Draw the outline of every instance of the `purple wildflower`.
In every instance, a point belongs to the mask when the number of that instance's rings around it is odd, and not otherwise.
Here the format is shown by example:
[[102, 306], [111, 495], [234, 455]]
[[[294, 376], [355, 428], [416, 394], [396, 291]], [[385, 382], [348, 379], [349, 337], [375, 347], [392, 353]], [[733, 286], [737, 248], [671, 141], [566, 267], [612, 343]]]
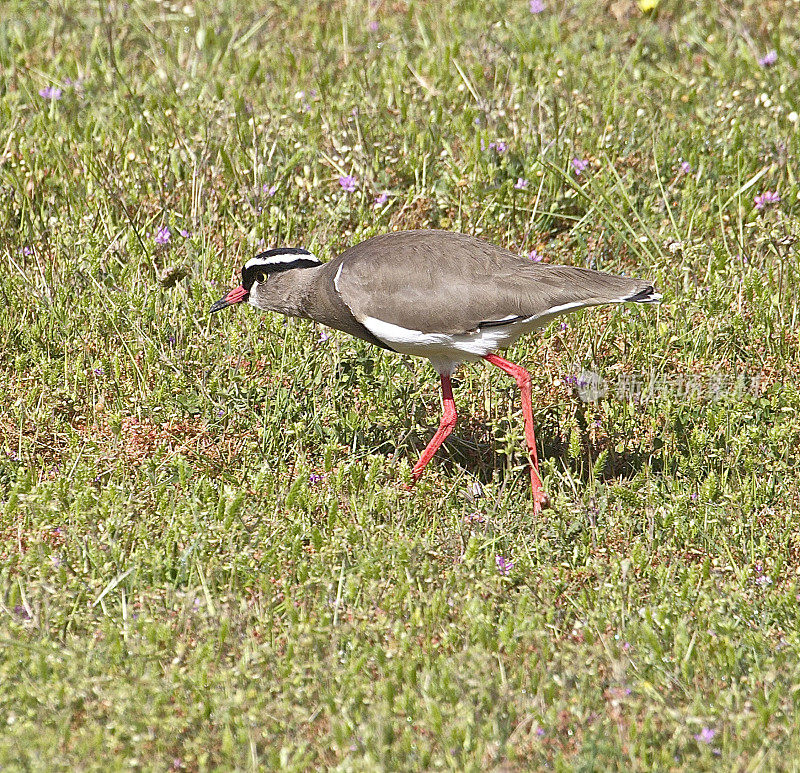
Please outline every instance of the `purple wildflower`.
[[99, 368], [94, 368], [93, 371], [95, 375], [100, 376], [104, 375], [104, 371], [102, 367], [97, 367]]
[[536, 735], [539, 737], [543, 737], [546, 734], [544, 729], [540, 727], [538, 727], [536, 731]]
[[505, 576], [509, 575], [514, 566], [514, 562], [500, 555], [496, 555], [496, 562], [497, 568], [500, 574]]
[[321, 482], [323, 479], [321, 475], [317, 474], [312, 474], [310, 475], [309, 476], [309, 483], [313, 485], [314, 484]]
[[188, 230], [184, 229], [179, 229], [179, 234], [184, 238], [188, 238], [192, 235], [191, 234]]
[[14, 613], [21, 617], [23, 619], [27, 620], [31, 619], [31, 615], [30, 615], [25, 607], [21, 605], [15, 605], [14, 609]]
[[686, 160], [681, 160], [679, 166], [680, 172], [684, 174], [688, 174], [692, 172], [692, 168], [690, 164]]
[[772, 49], [773, 50], [768, 51], [764, 56], [758, 59], [758, 64], [762, 67], [770, 67], [777, 62], [778, 56], [776, 50]]
[[694, 735], [695, 740], [701, 743], [708, 744], [713, 740], [716, 734], [716, 730], [710, 728], [704, 727], [700, 733]]
[[542, 13], [545, 9], [544, 3], [540, 0], [529, 0], [529, 8], [531, 14], [538, 14]]
[[171, 237], [171, 233], [168, 227], [162, 226], [157, 232], [154, 238], [155, 242], [160, 245], [166, 245], [170, 241]]
[[528, 254], [528, 258], [533, 262], [537, 262], [537, 263], [542, 261], [544, 256], [535, 249], [532, 249]]
[[560, 327], [561, 332], [565, 332], [568, 328], [568, 323], [566, 322], [561, 322]]
[[375, 20], [373, 20], [369, 22], [369, 29], [372, 33], [377, 32], [379, 28], [379, 23]]
[[523, 190], [527, 188], [529, 184], [529, 180], [519, 177], [513, 187], [519, 190]]
[[27, 257], [33, 254], [34, 250], [29, 246], [24, 246], [22, 250], [22, 255], [26, 257]]
[[323, 328], [320, 333], [320, 335], [318, 339], [318, 342], [324, 342], [328, 340], [330, 336], [326, 328]]
[[767, 191], [760, 195], [754, 196], [754, 202], [756, 210], [760, 210], [770, 205], [780, 203], [781, 198], [777, 190], [773, 192]]
[[374, 200], [374, 206], [380, 206], [385, 204], [389, 197], [388, 193], [384, 191], [377, 195]]
[[580, 159], [576, 157], [572, 159], [571, 163], [574, 171], [576, 175], [580, 175], [584, 171], [585, 171], [589, 164], [589, 161], [585, 159]]
[[262, 192], [266, 194], [269, 197], [273, 197], [278, 190], [278, 186], [274, 184], [269, 186], [265, 183], [262, 187]]
[[508, 147], [507, 143], [500, 140], [490, 142], [488, 146], [490, 150], [495, 150], [496, 153], [501, 154], [505, 153]]
[[348, 193], [353, 193], [356, 189], [357, 182], [355, 177], [349, 175], [345, 175], [339, 177], [338, 181], [343, 190]]
[[57, 100], [61, 99], [62, 95], [62, 89], [57, 87], [52, 86], [48, 86], [38, 91], [41, 97], [48, 100]]

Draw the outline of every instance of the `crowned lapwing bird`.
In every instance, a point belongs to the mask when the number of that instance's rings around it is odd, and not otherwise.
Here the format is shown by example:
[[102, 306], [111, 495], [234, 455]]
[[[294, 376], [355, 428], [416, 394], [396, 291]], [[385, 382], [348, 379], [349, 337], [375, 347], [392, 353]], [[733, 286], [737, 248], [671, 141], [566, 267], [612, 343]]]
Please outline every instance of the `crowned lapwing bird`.
[[651, 282], [575, 267], [537, 263], [473, 236], [440, 230], [416, 230], [376, 236], [354, 246], [325, 264], [304, 248], [274, 248], [249, 259], [242, 269], [242, 282], [211, 307], [211, 313], [241, 302], [286, 315], [311, 319], [394, 352], [427, 357], [440, 377], [443, 396], [443, 415], [439, 427], [410, 474], [414, 483], [455, 425], [457, 416], [450, 378], [459, 364], [483, 359], [514, 377], [521, 393], [526, 442], [529, 454], [534, 511], [538, 513], [547, 502], [539, 471], [531, 398], [531, 376], [524, 368], [503, 358], [497, 352], [514, 344], [520, 336], [543, 327], [560, 314], [592, 306], [630, 302], [652, 304], [662, 299]]

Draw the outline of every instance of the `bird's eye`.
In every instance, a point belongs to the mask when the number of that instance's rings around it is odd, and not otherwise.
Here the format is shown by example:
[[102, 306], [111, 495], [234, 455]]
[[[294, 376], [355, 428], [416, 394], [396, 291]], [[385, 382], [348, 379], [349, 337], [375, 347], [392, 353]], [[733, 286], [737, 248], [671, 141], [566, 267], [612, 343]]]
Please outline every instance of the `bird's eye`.
[[258, 282], [261, 283], [265, 283], [267, 280], [267, 273], [260, 273], [258, 277]]

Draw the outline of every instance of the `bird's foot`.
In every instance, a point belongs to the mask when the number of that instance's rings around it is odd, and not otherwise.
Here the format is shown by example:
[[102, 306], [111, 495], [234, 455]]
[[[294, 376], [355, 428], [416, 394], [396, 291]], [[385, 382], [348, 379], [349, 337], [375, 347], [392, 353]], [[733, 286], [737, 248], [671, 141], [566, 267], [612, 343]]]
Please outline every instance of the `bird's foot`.
[[410, 482], [403, 484], [403, 488], [408, 491], [414, 490], [416, 484], [419, 480], [422, 474], [422, 470], [417, 471], [417, 470], [412, 469], [410, 480]]
[[545, 493], [543, 484], [539, 475], [538, 471], [535, 467], [531, 466], [531, 482], [534, 514], [538, 515], [542, 510], [550, 507], [550, 500], [547, 494]]
[[540, 488], [538, 489], [534, 488], [533, 493], [533, 504], [534, 514], [537, 515], [541, 513], [541, 511], [550, 507], [550, 500], [547, 494]]

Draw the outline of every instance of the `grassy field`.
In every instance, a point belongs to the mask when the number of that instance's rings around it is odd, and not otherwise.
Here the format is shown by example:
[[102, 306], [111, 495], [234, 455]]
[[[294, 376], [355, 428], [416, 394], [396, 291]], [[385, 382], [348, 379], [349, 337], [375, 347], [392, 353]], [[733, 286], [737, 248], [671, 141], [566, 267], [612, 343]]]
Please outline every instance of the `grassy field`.
[[[101, 2], [6, 0], [0, 7], [0, 507], [0, 766], [4, 770], [216, 770], [800, 770], [800, 595], [798, 217], [800, 3], [768, 0], [724, 3], [664, 0], [650, 13], [631, 2], [420, 0]], [[533, 518], [516, 385], [494, 368], [474, 364], [460, 371], [454, 388], [462, 420], [415, 490], [406, 490], [410, 469], [439, 420], [438, 380], [427, 362], [400, 358], [316, 325], [241, 308], [209, 318], [208, 307], [234, 284], [241, 264], [263, 246], [306, 246], [324, 259], [373, 234], [422, 226], [467, 231], [535, 258], [654, 278], [665, 296], [661, 307], [602, 309], [576, 315], [520, 342], [507, 356], [531, 369], [543, 476], [554, 508]], [[608, 392], [595, 402], [585, 401], [585, 370], [602, 375]]]

